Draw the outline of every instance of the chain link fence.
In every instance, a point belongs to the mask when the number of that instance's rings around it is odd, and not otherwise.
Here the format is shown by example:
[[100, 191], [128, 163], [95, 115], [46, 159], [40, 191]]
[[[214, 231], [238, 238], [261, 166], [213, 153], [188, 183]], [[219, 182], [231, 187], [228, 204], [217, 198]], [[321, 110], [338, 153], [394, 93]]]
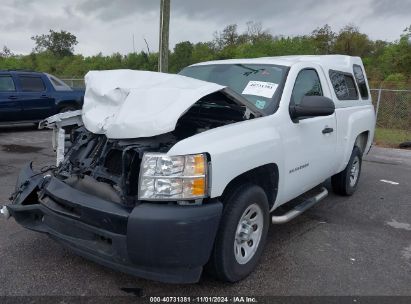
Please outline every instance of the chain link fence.
[[84, 79], [66, 78], [62, 78], [61, 80], [65, 82], [68, 85], [74, 89], [83, 89], [85, 88], [85, 84]]
[[411, 90], [389, 89], [381, 89], [372, 89], [371, 91], [373, 103], [375, 107], [377, 119], [375, 140], [377, 144], [390, 147], [398, 147], [402, 143], [411, 141]]
[[[377, 118], [375, 140], [378, 145], [390, 147], [398, 147], [402, 143], [411, 141], [411, 90], [399, 89], [386, 89], [381, 88], [377, 89], [371, 89], [372, 98], [376, 113]], [[73, 88], [80, 89], [84, 89], [85, 87], [84, 79], [68, 78], [64, 78], [63, 81]]]

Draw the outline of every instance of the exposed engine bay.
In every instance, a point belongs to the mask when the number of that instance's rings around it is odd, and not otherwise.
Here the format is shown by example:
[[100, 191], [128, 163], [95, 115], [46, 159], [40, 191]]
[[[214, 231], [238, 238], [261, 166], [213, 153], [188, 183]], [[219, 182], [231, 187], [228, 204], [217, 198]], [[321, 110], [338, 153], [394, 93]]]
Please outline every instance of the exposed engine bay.
[[[222, 92], [217, 92], [206, 96], [197, 102], [179, 118], [175, 128], [172, 132], [152, 137], [132, 139], [108, 139], [105, 134], [96, 134], [88, 131], [82, 123], [79, 114], [77, 121], [71, 117], [64, 117], [59, 125], [48, 119], [41, 125], [60, 129], [54, 133], [61, 138], [64, 129], [64, 156], [55, 171], [55, 176], [77, 190], [114, 202], [129, 206], [134, 206], [138, 200], [137, 195], [141, 160], [145, 152], [168, 152], [174, 144], [186, 138], [205, 131], [222, 126], [250, 119], [255, 117], [247, 108], [236, 103], [227, 95]], [[57, 140], [56, 150], [61, 150], [62, 141]], [[70, 123], [76, 122], [74, 124], [64, 125], [64, 118]]]

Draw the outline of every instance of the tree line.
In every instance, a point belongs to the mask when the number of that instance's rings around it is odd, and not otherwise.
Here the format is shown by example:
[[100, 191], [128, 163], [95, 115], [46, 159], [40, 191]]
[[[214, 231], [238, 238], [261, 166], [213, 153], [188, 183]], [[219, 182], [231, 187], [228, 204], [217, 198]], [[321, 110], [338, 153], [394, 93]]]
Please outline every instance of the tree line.
[[[177, 72], [184, 67], [197, 62], [231, 58], [248, 58], [270, 56], [316, 54], [343, 54], [362, 57], [370, 80], [376, 83], [393, 83], [409, 86], [411, 82], [411, 25], [404, 30], [402, 35], [394, 42], [370, 39], [366, 34], [361, 32], [357, 26], [350, 24], [344, 27], [337, 33], [328, 25], [316, 28], [308, 35], [286, 36], [274, 36], [258, 22], [247, 22], [245, 32], [239, 32], [237, 24], [230, 24], [220, 31], [214, 32], [214, 37], [211, 41], [194, 43], [187, 41], [179, 42], [170, 53], [169, 62], [169, 71], [173, 73]], [[105, 56], [100, 53], [93, 56], [84, 56], [80, 54], [74, 54], [74, 48], [78, 43], [76, 36], [66, 31], [58, 32], [51, 30], [47, 34], [31, 37], [35, 45], [32, 52], [28, 55], [14, 54], [6, 45], [0, 53], [0, 69], [25, 69], [36, 70], [51, 73], [61, 77], [81, 78], [90, 70], [117, 69], [123, 68], [156, 71], [158, 67], [158, 53], [142, 51], [125, 55], [115, 53], [109, 56]]]

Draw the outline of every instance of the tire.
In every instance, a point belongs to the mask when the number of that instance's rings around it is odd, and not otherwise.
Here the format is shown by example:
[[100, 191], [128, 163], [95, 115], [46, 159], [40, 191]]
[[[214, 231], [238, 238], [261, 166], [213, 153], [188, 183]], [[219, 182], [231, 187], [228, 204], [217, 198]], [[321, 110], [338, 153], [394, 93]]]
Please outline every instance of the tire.
[[[236, 189], [225, 199], [223, 213], [219, 228], [210, 260], [205, 269], [219, 280], [229, 282], [236, 282], [248, 276], [256, 267], [263, 250], [267, 235], [269, 226], [269, 207], [267, 197], [264, 191], [261, 187], [251, 184], [246, 184]], [[242, 234], [237, 232], [242, 227], [238, 225], [242, 222], [245, 225], [245, 221], [249, 223], [248, 226], [243, 226]], [[249, 249], [248, 254], [244, 249]], [[240, 235], [243, 239], [239, 241]]]
[[59, 109], [58, 113], [62, 113], [71, 111], [75, 111], [77, 109], [73, 106], [63, 106], [63, 107]]
[[348, 196], [352, 195], [356, 191], [360, 177], [362, 164], [362, 153], [360, 149], [356, 146], [354, 146], [350, 159], [345, 169], [341, 172], [331, 177], [331, 181], [332, 187], [334, 192], [341, 195]]

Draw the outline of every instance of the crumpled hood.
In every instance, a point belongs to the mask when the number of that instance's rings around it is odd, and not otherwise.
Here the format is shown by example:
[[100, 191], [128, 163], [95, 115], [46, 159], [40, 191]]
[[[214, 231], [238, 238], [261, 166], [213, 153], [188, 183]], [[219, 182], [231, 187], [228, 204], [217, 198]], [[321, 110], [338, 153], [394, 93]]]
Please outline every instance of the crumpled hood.
[[178, 75], [144, 71], [122, 70], [114, 70], [110, 71], [89, 71], [85, 77], [86, 89], [82, 114], [84, 125], [89, 131], [98, 134], [104, 134], [110, 139], [148, 137], [163, 134], [174, 130], [178, 119], [195, 103], [204, 96], [225, 89], [223, 86]]

